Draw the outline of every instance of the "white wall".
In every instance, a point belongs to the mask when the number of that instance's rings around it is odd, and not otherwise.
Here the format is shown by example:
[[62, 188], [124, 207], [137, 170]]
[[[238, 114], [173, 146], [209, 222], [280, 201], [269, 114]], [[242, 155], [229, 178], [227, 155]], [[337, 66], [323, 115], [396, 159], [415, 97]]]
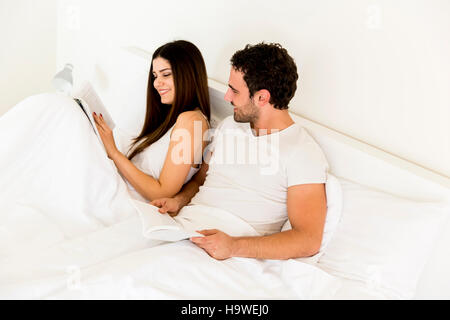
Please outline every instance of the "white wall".
[[450, 177], [450, 41], [450, 2], [446, 0], [302, 0], [265, 0], [251, 1], [233, 0], [219, 1], [201, 0], [179, 1], [172, 0], [158, 1], [135, 0], [119, 1], [97, 0], [59, 0], [58, 45], [58, 66], [71, 61], [81, 74], [98, 75], [102, 62], [121, 46], [136, 46], [151, 52], [165, 42], [176, 39], [187, 39], [196, 44], [203, 53], [210, 78], [227, 84], [229, 69], [229, 59], [233, 53], [248, 43], [267, 42], [278, 42], [288, 49], [297, 62], [300, 72], [299, 89], [291, 104], [292, 110], [303, 116]]
[[51, 90], [51, 81], [56, 69], [57, 10], [57, 0], [0, 0], [0, 37], [1, 41], [0, 54], [0, 116], [21, 100], [30, 95]]

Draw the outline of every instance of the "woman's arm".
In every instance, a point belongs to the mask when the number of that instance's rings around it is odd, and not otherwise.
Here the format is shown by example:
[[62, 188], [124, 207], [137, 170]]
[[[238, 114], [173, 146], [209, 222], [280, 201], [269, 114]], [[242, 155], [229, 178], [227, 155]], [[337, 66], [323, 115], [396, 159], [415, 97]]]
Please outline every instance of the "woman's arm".
[[[200, 152], [200, 156], [207, 142], [203, 141], [203, 134], [208, 128], [208, 124], [201, 114], [195, 111], [183, 112], [179, 117], [172, 132], [172, 136], [164, 164], [159, 179], [153, 177], [146, 174], [140, 170], [124, 155], [116, 148], [110, 148], [108, 155], [114, 162], [119, 171], [126, 180], [145, 198], [150, 201], [154, 199], [166, 197], [172, 197], [179, 192], [182, 187], [191, 167], [194, 163], [196, 155]], [[200, 131], [196, 133], [195, 130]]]
[[183, 186], [181, 190], [177, 195], [172, 198], [159, 198], [151, 202], [152, 205], [159, 207], [159, 213], [167, 213], [172, 216], [176, 216], [183, 207], [189, 204], [191, 200], [199, 190], [200, 186], [204, 183], [209, 166], [206, 162], [203, 162], [200, 169], [193, 177], [190, 181]]

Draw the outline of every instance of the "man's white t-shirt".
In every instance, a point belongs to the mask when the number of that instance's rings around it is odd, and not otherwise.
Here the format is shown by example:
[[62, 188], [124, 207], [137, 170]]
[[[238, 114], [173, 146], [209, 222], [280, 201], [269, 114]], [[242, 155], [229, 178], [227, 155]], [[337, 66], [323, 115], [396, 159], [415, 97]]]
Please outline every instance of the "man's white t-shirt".
[[319, 183], [325, 183], [327, 179], [328, 163], [321, 149], [305, 129], [295, 123], [283, 130], [265, 135], [255, 136], [252, 131], [249, 123], [236, 123], [231, 115], [222, 121], [214, 133], [213, 141], [208, 148], [212, 152], [206, 179], [196, 195], [191, 201], [190, 205], [202, 205], [219, 208], [232, 213], [252, 225], [254, 229], [262, 235], [280, 232], [282, 226], [288, 218], [287, 211], [287, 189], [295, 185]]

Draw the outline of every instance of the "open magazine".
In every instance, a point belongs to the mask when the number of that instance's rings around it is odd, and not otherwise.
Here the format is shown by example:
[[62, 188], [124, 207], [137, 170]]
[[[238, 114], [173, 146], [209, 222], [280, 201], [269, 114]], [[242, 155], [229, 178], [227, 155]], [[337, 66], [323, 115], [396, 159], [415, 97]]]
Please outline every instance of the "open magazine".
[[188, 239], [197, 236], [203, 237], [203, 235], [194, 231], [187, 230], [173, 218], [168, 214], [163, 214], [158, 211], [159, 208], [148, 203], [133, 199], [130, 200], [137, 210], [141, 218], [143, 234], [146, 238], [157, 240], [169, 241], [173, 242]]
[[77, 103], [81, 108], [88, 118], [94, 131], [102, 144], [103, 145], [99, 134], [92, 114], [94, 112], [98, 115], [102, 114], [103, 118], [108, 126], [112, 129], [111, 130], [115, 128], [115, 124], [110, 115], [91, 83], [86, 81], [80, 86], [72, 92], [72, 96]]

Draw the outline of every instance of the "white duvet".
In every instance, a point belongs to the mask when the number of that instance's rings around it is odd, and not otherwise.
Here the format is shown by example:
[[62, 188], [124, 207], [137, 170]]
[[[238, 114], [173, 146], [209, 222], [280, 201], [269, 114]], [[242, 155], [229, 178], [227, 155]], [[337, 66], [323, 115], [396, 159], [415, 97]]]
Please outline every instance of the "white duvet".
[[[45, 94], [31, 97], [20, 103], [0, 119], [0, 299], [322, 299], [335, 298], [343, 283], [341, 279], [332, 276], [316, 267], [297, 260], [278, 261], [234, 258], [218, 262], [188, 240], [172, 243], [163, 243], [143, 238], [141, 234], [141, 222], [129, 200], [127, 188], [112, 162], [107, 157], [84, 114], [70, 98], [57, 94]], [[188, 224], [192, 217], [208, 217], [198, 227], [215, 227], [229, 233], [250, 234], [254, 231], [250, 226], [223, 212], [203, 209], [204, 213], [189, 211], [184, 220]]]

